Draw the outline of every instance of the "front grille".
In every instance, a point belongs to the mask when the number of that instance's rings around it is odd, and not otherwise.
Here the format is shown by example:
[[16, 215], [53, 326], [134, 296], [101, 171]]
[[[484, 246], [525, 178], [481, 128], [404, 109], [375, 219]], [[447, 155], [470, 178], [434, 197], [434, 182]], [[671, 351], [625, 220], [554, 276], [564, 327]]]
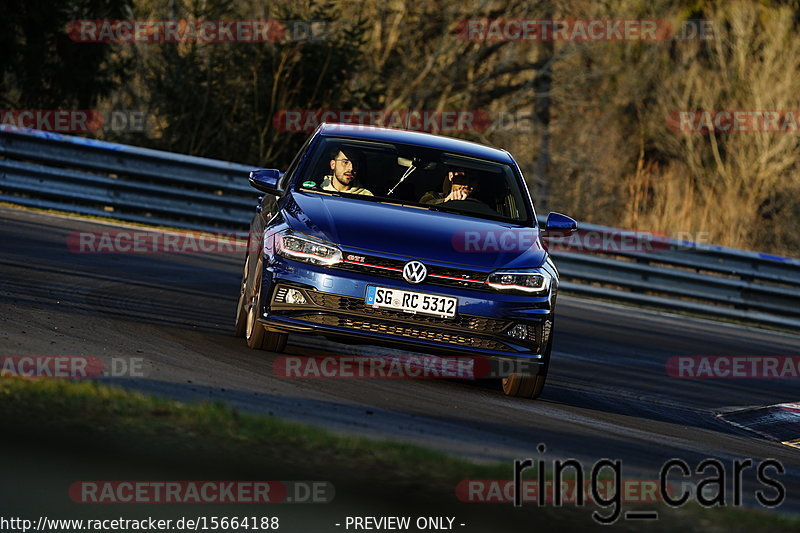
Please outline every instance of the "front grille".
[[344, 262], [333, 265], [334, 268], [376, 276], [398, 279], [402, 279], [402, 265], [398, 268], [394, 266], [387, 266], [384, 268], [373, 263], [368, 264], [364, 263]]
[[386, 309], [379, 309], [370, 307], [365, 304], [363, 299], [313, 291], [305, 290], [304, 292], [314, 304], [331, 311], [362, 315], [390, 320], [430, 325], [435, 326], [473, 330], [488, 334], [498, 334], [503, 332], [511, 326], [511, 321], [468, 315], [458, 315], [451, 319], [408, 313]]
[[301, 320], [324, 325], [398, 336], [444, 343], [461, 346], [494, 351], [515, 351], [509, 346], [499, 341], [462, 334], [442, 331], [411, 325], [395, 324], [363, 318], [343, 315], [319, 314], [302, 314], [292, 316]]
[[431, 284], [444, 286], [468, 288], [474, 290], [490, 291], [495, 292], [492, 288], [486, 285], [485, 281], [488, 275], [487, 273], [430, 266], [428, 269], [429, 275], [426, 281]]
[[[494, 292], [485, 282], [488, 273], [484, 272], [427, 265], [428, 275], [424, 282], [428, 284], [441, 286], [467, 288], [474, 290]], [[347, 260], [334, 266], [334, 268], [394, 279], [402, 279], [402, 269], [407, 261], [391, 259], [375, 256], [358, 256], [364, 258], [364, 261]]]

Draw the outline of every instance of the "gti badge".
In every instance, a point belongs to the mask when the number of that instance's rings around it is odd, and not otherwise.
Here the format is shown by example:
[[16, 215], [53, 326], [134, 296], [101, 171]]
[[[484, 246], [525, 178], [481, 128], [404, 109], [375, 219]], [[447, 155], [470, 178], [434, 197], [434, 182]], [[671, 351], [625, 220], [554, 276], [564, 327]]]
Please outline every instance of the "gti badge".
[[427, 270], [424, 264], [419, 261], [414, 260], [406, 263], [403, 268], [403, 277], [407, 282], [415, 284], [421, 283], [427, 277]]

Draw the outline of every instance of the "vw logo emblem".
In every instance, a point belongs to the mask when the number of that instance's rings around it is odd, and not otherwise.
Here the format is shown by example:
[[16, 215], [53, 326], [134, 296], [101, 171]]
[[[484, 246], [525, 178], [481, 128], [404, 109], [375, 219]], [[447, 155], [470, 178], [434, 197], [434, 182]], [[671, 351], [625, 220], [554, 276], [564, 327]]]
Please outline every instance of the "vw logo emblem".
[[407, 282], [415, 284], [421, 283], [427, 277], [427, 270], [425, 266], [422, 262], [414, 260], [406, 263], [403, 268], [403, 277]]

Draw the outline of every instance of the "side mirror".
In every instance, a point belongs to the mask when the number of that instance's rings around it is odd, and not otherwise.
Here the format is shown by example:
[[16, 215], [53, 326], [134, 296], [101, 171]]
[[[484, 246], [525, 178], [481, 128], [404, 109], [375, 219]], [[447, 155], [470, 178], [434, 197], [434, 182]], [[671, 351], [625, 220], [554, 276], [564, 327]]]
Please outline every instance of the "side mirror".
[[565, 215], [555, 212], [550, 212], [547, 217], [544, 227], [544, 231], [564, 231], [568, 233], [572, 233], [578, 229], [577, 221]]
[[276, 169], [260, 169], [249, 172], [249, 182], [251, 186], [265, 193], [273, 195], [280, 195], [281, 193], [278, 187], [279, 182], [283, 176], [284, 173]]

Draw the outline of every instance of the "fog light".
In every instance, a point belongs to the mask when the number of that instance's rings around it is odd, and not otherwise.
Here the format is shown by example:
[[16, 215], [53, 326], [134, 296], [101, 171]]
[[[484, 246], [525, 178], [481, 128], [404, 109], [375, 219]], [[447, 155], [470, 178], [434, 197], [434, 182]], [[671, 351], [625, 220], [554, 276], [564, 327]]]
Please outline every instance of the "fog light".
[[290, 304], [299, 305], [303, 305], [307, 303], [305, 298], [303, 294], [299, 290], [293, 289], [288, 289], [285, 299], [286, 303]]
[[536, 331], [535, 326], [531, 325], [521, 324], [517, 324], [511, 328], [507, 331], [507, 335], [513, 338], [520, 340], [525, 340], [531, 342], [535, 342], [536, 336]]
[[527, 330], [526, 326], [521, 324], [517, 324], [508, 331], [507, 334], [512, 337], [518, 339], [523, 340], [527, 338]]

